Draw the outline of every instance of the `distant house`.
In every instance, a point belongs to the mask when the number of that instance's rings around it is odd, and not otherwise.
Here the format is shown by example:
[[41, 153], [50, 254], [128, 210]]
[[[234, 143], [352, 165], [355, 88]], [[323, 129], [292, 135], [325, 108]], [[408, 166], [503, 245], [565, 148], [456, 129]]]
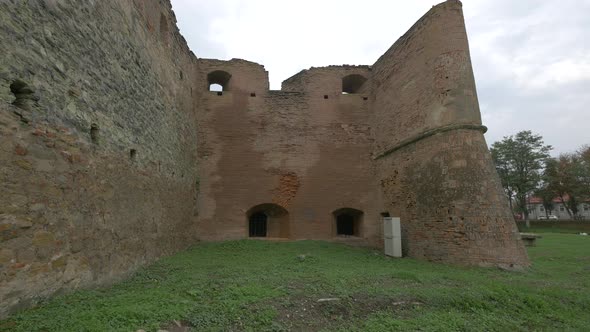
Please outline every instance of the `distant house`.
[[[550, 211], [546, 211], [541, 198], [533, 196], [529, 198], [527, 204], [529, 212], [529, 219], [537, 219], [546, 217], [547, 214], [556, 216], [560, 219], [572, 219], [568, 213], [566, 208], [559, 197], [552, 200], [553, 204], [553, 209]], [[581, 218], [585, 220], [590, 220], [590, 200], [587, 200], [578, 204], [578, 218]], [[569, 195], [564, 197], [565, 202], [569, 201]]]

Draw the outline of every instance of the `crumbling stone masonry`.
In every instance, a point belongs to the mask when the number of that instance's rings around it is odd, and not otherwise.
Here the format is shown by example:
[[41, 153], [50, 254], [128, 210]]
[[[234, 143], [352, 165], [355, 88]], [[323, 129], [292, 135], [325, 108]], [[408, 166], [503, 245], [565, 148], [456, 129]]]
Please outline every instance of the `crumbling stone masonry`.
[[[243, 60], [197, 59], [178, 31], [170, 4], [167, 0], [89, 1], [61, 0], [0, 1], [0, 317], [57, 292], [111, 282], [156, 258], [182, 250], [195, 242], [258, 237], [293, 239], [326, 239], [373, 246], [382, 245], [382, 216], [401, 216], [405, 256], [457, 264], [514, 267], [528, 266], [528, 260], [502, 190], [484, 139], [460, 1], [450, 0], [434, 7], [371, 66], [333, 66], [304, 70], [283, 82], [281, 91], [269, 90], [268, 75], [263, 66]], [[223, 92], [209, 92], [209, 84], [223, 85]]]

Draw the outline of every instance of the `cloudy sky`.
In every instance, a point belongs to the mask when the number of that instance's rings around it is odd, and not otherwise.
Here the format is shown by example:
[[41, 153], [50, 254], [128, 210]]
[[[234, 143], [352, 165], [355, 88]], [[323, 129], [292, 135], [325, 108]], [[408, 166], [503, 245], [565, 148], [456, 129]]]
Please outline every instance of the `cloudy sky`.
[[[590, 10], [590, 0], [464, 0], [463, 5], [483, 121], [489, 128], [486, 138], [489, 144], [521, 130], [530, 130], [543, 136], [546, 144], [554, 145], [554, 155], [575, 150], [584, 144], [590, 144]], [[225, 59], [241, 58], [263, 64], [269, 72], [271, 89], [280, 89], [280, 82], [303, 69], [315, 66], [346, 64], [372, 64], [417, 20], [432, 6], [441, 1], [423, 0], [415, 1], [349, 0], [172, 0], [180, 30], [197, 57]]]

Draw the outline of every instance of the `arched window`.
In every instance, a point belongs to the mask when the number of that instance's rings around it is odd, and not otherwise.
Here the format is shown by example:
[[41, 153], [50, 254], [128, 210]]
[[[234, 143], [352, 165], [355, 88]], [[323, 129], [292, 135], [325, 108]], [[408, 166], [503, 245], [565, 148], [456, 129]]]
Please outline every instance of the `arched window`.
[[359, 210], [351, 208], [342, 208], [333, 212], [335, 220], [336, 236], [361, 236], [361, 232], [362, 220], [363, 212]]
[[342, 80], [342, 93], [345, 94], [349, 94], [356, 93], [360, 92], [361, 89], [367, 80], [364, 76], [357, 74], [346, 75]]
[[231, 78], [231, 74], [227, 72], [219, 70], [217, 70], [208, 74], [207, 76], [209, 91], [228, 91], [229, 86], [229, 82]]
[[286, 209], [276, 204], [270, 203], [257, 205], [248, 210], [247, 214], [248, 222], [248, 237], [261, 237], [284, 238], [289, 238], [289, 215]]

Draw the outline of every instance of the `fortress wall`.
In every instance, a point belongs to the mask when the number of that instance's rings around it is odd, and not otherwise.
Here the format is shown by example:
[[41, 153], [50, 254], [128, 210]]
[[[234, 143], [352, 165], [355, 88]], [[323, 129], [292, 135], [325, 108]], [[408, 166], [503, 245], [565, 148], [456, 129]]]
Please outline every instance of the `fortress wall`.
[[[377, 241], [376, 223], [378, 214], [374, 210], [372, 195], [373, 170], [370, 160], [371, 137], [369, 123], [369, 101], [364, 99], [368, 81], [358, 94], [342, 95], [342, 78], [351, 74], [360, 74], [368, 78], [370, 74], [367, 66], [331, 66], [320, 68], [313, 68], [306, 71], [306, 83], [303, 87], [308, 99], [308, 121], [304, 139], [306, 167], [299, 172], [303, 174], [300, 192], [293, 202], [295, 207], [293, 215], [296, 219], [294, 237], [299, 238], [329, 239], [336, 237], [336, 221], [332, 211], [343, 208], [352, 208], [363, 212], [362, 223], [358, 236], [372, 244]], [[289, 85], [283, 82], [283, 87]]]
[[[330, 97], [336, 97], [342, 93], [342, 78], [348, 75], [360, 75], [368, 79], [371, 73], [370, 67], [361, 65], [357, 66], [353, 65], [346, 65], [338, 66], [314, 67], [300, 72], [282, 82], [281, 90], [285, 91], [304, 92], [309, 95], [315, 97], [327, 95]], [[367, 83], [363, 85], [362, 89], [357, 93], [362, 94], [367, 94], [371, 85]]]
[[197, 81], [196, 60], [177, 30], [169, 2], [155, 1], [94, 1], [40, 0], [38, 1], [0, 2], [0, 193], [0, 315], [31, 304], [56, 292], [112, 281], [161, 256], [183, 249], [195, 241], [196, 235], [193, 219], [196, 212], [196, 121], [193, 110], [197, 106], [191, 90]]
[[401, 216], [405, 254], [429, 260], [462, 264], [514, 266], [528, 266], [528, 259], [502, 189], [483, 135], [484, 128], [481, 123], [460, 1], [451, 0], [434, 7], [425, 15], [372, 66], [372, 127], [375, 140], [373, 155], [383, 206], [393, 216]]
[[[268, 91], [251, 96], [248, 89], [231, 89], [220, 96], [213, 92], [203, 93], [202, 106], [199, 110], [200, 136], [199, 151], [200, 172], [203, 176], [199, 198], [199, 235], [205, 240], [231, 239], [248, 237], [248, 214], [253, 207], [262, 204], [276, 204], [288, 212], [288, 227], [269, 227], [268, 237], [332, 239], [335, 235], [333, 210], [344, 207], [355, 208], [367, 212], [372, 202], [370, 198], [372, 173], [369, 156], [370, 148], [367, 101], [363, 100], [362, 95], [346, 95], [336, 94], [341, 88], [340, 78], [347, 73], [346, 69], [313, 72], [319, 83], [311, 81], [326, 89], [318, 88], [315, 94], [291, 91]], [[227, 62], [224, 69], [243, 86], [255, 86], [260, 78], [255, 69], [261, 66], [254, 64], [237, 64], [233, 60]], [[377, 233], [368, 221], [362, 232], [363, 236], [373, 239]], [[329, 99], [323, 99], [324, 90], [331, 94]], [[206, 65], [200, 64], [201, 76]], [[334, 81], [336, 86], [321, 84]], [[302, 87], [303, 91], [310, 91], [308, 87]]]
[[241, 59], [232, 59], [228, 61], [213, 59], [199, 59], [199, 79], [197, 87], [203, 91], [207, 91], [209, 87], [208, 74], [217, 71], [227, 71], [231, 76], [229, 83], [225, 90], [232, 91], [240, 91], [246, 93], [265, 94], [269, 89], [269, 84], [268, 73], [263, 66], [253, 62]]

